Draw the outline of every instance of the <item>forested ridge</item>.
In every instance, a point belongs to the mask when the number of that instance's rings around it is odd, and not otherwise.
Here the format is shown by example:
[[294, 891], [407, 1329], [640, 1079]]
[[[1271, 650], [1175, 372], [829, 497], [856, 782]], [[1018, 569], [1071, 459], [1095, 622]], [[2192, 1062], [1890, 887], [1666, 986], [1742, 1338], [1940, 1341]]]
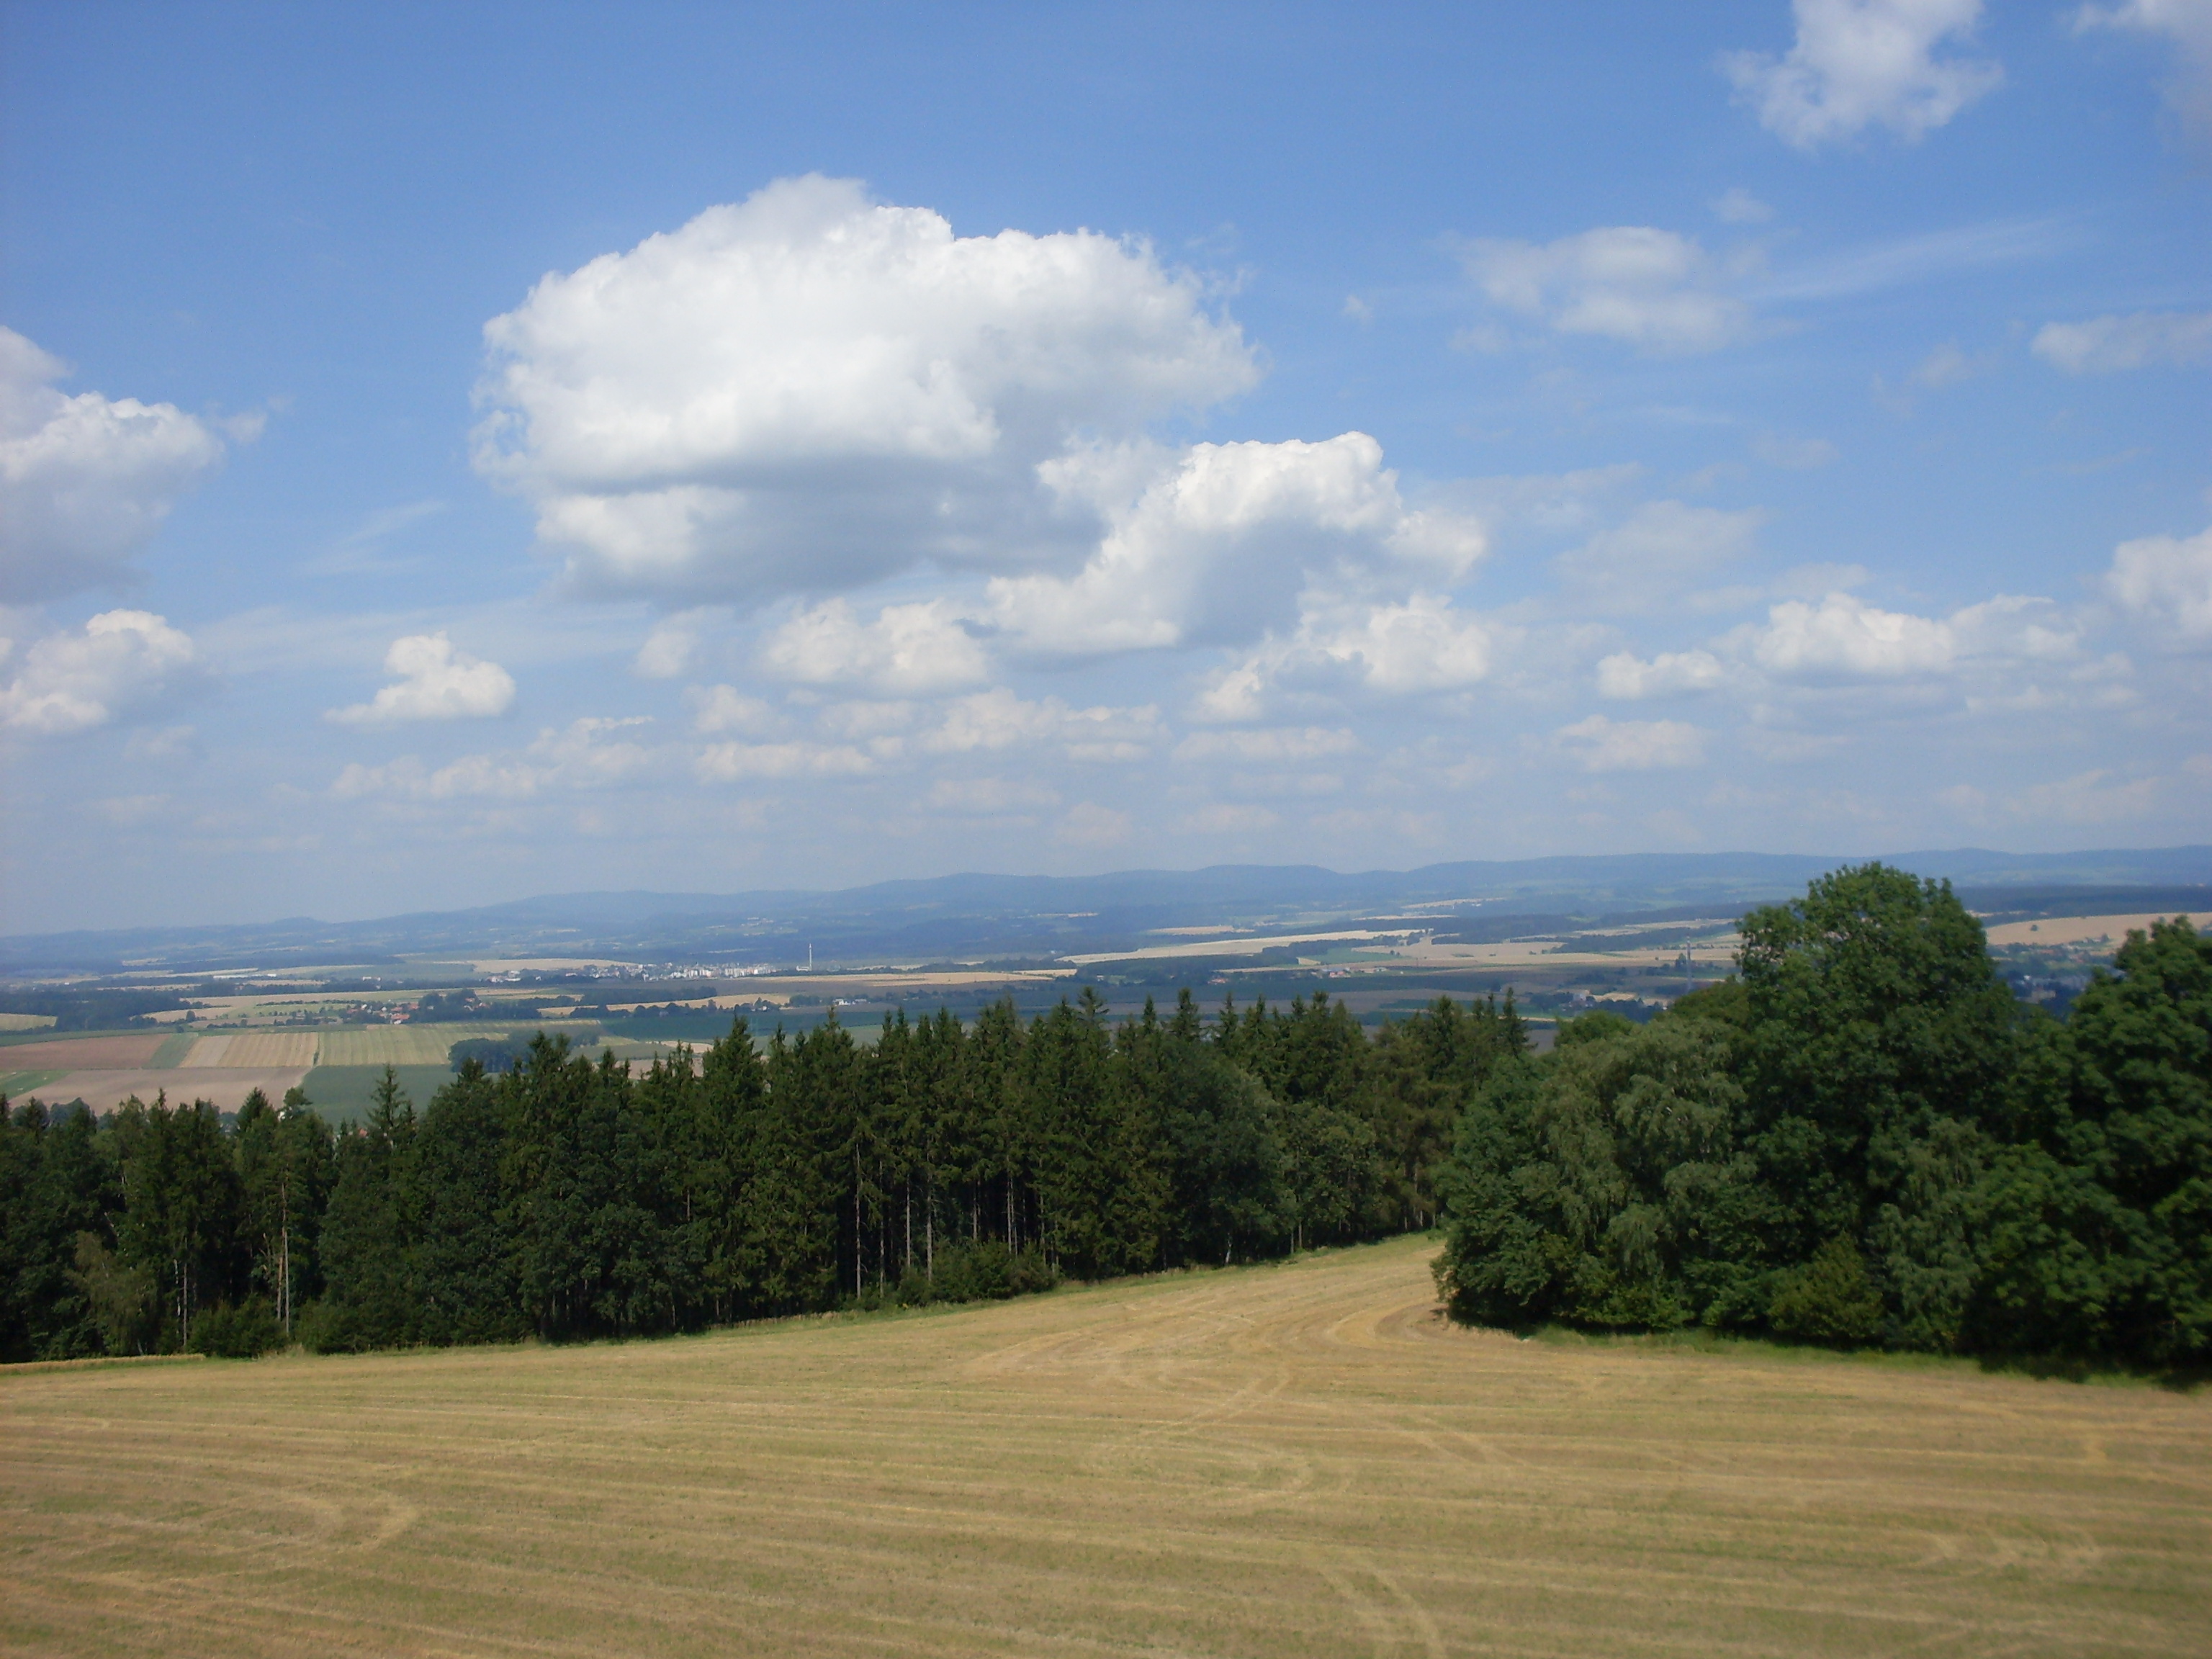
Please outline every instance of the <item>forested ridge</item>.
[[130, 1104], [103, 1120], [27, 1104], [7, 1111], [0, 1149], [6, 1359], [177, 1349], [252, 1352], [292, 1337], [319, 1348], [652, 1334], [842, 1305], [1000, 1297], [1080, 1278], [1261, 1258], [1437, 1224], [1448, 1228], [1437, 1278], [1455, 1316], [1486, 1324], [1641, 1330], [1695, 1328], [1847, 1346], [2043, 1356], [2172, 1370], [2212, 1361], [2212, 945], [2181, 919], [2133, 936], [2060, 1021], [2017, 1001], [1991, 965], [1981, 926], [1948, 887], [1876, 865], [1842, 870], [1743, 920], [1739, 973], [1640, 1026], [1604, 1012], [1564, 1024], [1553, 1053], [1534, 1054], [1511, 1003], [1437, 1004], [1369, 1033], [1327, 995], [1203, 1015], [1186, 990], [1173, 1010], [1112, 1023], [1091, 991], [1026, 1023], [1006, 1004], [975, 1019], [890, 1018], [872, 1048], [836, 1024], [757, 1042], [741, 1018], [722, 1041], [637, 1072], [540, 1036], [513, 1071], [491, 1075], [471, 1060], [420, 1109], [388, 1079], [365, 1124], [336, 1133], [302, 1100], [249, 1101], [230, 1128], [206, 1105]]
[[1246, 1260], [1435, 1224], [1435, 1180], [1461, 1107], [1491, 1073], [1528, 1046], [1513, 1004], [1437, 1005], [1370, 1035], [1327, 995], [1202, 1015], [1187, 990], [1173, 1010], [1114, 1023], [1091, 990], [1026, 1023], [1006, 1003], [975, 1019], [890, 1018], [872, 1047], [835, 1024], [757, 1043], [743, 1018], [700, 1055], [685, 1050], [640, 1073], [541, 1036], [514, 1070], [493, 1075], [471, 1060], [419, 1109], [388, 1077], [363, 1125], [335, 1133], [297, 1093], [280, 1106], [251, 1097], [229, 1128], [206, 1104], [130, 1103], [101, 1121], [27, 1103], [9, 1113], [0, 1158], [6, 1254], [4, 1358], [164, 1351], [255, 1352], [292, 1336], [319, 1348], [652, 1334], [849, 1304], [1001, 1296], [1078, 1278]]

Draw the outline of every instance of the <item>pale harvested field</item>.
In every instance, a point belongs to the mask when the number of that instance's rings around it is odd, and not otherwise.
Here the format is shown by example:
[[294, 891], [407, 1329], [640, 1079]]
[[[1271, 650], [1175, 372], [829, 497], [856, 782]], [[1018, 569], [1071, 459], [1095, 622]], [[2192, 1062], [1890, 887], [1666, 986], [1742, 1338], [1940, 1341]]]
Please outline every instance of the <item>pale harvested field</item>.
[[470, 1037], [495, 1038], [504, 1036], [508, 1028], [497, 1024], [457, 1024], [431, 1025], [380, 1025], [331, 1030], [320, 1036], [320, 1063], [326, 1066], [386, 1065], [444, 1065], [453, 1043]]
[[311, 1068], [316, 1064], [319, 1037], [313, 1032], [268, 1033], [248, 1032], [199, 1036], [181, 1064], [184, 1067], [289, 1067]]
[[[1680, 961], [1683, 946], [1677, 945], [1595, 949], [1577, 945], [1575, 940], [1548, 937], [1489, 944], [1458, 945], [1421, 940], [1401, 945], [1376, 945], [1372, 954], [1348, 965], [1404, 969], [1665, 967]], [[1146, 947], [1130, 951], [1068, 957], [1070, 962], [1080, 964], [1127, 960], [1253, 955], [1276, 946], [1364, 946], [1372, 940], [1401, 938], [1402, 934], [1341, 932], [1237, 939]], [[1690, 946], [1691, 957], [1704, 963], [1731, 963], [1739, 943], [1731, 931], [1717, 931], [1713, 937]], [[1255, 970], [1226, 969], [1239, 974]]]
[[0, 1377], [0, 1642], [15, 1652], [1099, 1655], [2200, 1655], [2212, 1646], [2212, 1402], [2142, 1387], [2087, 1387], [1826, 1358], [1537, 1343], [1449, 1328], [1433, 1316], [1425, 1243], [1409, 1241], [1274, 1267], [1127, 1283], [1000, 1306], [890, 1319], [798, 1322], [663, 1343], [40, 1372]]
[[1360, 945], [1380, 939], [1397, 939], [1406, 936], [1405, 928], [1382, 932], [1370, 929], [1331, 931], [1205, 939], [1195, 942], [1145, 946], [1130, 951], [1069, 956], [1066, 960], [1079, 966], [1104, 962], [1140, 959], [1149, 960], [1260, 954], [1267, 949], [1311, 944]]
[[252, 1090], [260, 1089], [271, 1103], [278, 1103], [286, 1091], [302, 1084], [308, 1068], [299, 1066], [174, 1066], [157, 1068], [76, 1070], [26, 1092], [52, 1104], [82, 1100], [94, 1114], [112, 1110], [132, 1097], [150, 1104], [163, 1094], [171, 1105], [204, 1100], [224, 1110], [235, 1110]]
[[2154, 921], [2168, 919], [2164, 913], [2044, 918], [2004, 924], [1988, 929], [1988, 940], [1994, 946], [2046, 945], [2107, 942], [2117, 947], [2130, 931], [2147, 931]]

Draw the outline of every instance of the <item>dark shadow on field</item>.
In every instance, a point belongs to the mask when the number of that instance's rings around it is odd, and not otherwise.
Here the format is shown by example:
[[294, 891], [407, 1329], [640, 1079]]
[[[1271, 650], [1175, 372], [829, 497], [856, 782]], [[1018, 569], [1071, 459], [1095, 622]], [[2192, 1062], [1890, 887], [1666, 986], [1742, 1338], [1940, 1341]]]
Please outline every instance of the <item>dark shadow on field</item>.
[[1777, 1337], [1723, 1334], [1706, 1330], [1589, 1330], [1551, 1322], [1515, 1326], [1470, 1326], [1554, 1346], [1745, 1358], [1763, 1357], [1796, 1364], [1834, 1362], [1901, 1370], [1973, 1371], [2085, 1385], [2150, 1387], [2188, 1395], [2212, 1382], [2212, 1366], [2136, 1367], [2065, 1355], [1946, 1355], [1887, 1349], [1875, 1345], [1833, 1345], [1792, 1340]]

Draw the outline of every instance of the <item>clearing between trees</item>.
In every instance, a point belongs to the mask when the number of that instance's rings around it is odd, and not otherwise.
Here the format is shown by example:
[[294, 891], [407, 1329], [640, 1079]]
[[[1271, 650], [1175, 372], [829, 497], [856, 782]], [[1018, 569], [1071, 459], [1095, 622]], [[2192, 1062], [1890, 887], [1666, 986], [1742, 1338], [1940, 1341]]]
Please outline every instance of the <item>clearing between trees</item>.
[[987, 1306], [787, 1322], [649, 1342], [46, 1370], [0, 1376], [0, 1649], [35, 1653], [494, 1653], [1310, 1654], [2203, 1654], [2212, 1632], [2212, 1401], [2142, 1385], [2087, 1386], [1983, 1373], [1966, 1362], [1516, 1337], [1444, 1322], [1430, 1278], [1435, 1241], [1413, 1237], [1265, 1266], [1116, 1281]]

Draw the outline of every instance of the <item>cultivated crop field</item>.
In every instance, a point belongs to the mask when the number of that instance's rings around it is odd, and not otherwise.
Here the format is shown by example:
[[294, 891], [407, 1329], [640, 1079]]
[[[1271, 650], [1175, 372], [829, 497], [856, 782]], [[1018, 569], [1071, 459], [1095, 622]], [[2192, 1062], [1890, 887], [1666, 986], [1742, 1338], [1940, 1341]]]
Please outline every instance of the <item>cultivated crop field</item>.
[[1426, 1273], [1434, 1243], [1407, 1240], [1265, 1267], [1121, 1283], [985, 1308], [787, 1323], [659, 1343], [24, 1371], [0, 1377], [0, 1645], [16, 1652], [1198, 1654], [2201, 1654], [2212, 1645], [2212, 1401], [2149, 1388], [2039, 1382], [1942, 1364], [1516, 1339], [1440, 1323]]

